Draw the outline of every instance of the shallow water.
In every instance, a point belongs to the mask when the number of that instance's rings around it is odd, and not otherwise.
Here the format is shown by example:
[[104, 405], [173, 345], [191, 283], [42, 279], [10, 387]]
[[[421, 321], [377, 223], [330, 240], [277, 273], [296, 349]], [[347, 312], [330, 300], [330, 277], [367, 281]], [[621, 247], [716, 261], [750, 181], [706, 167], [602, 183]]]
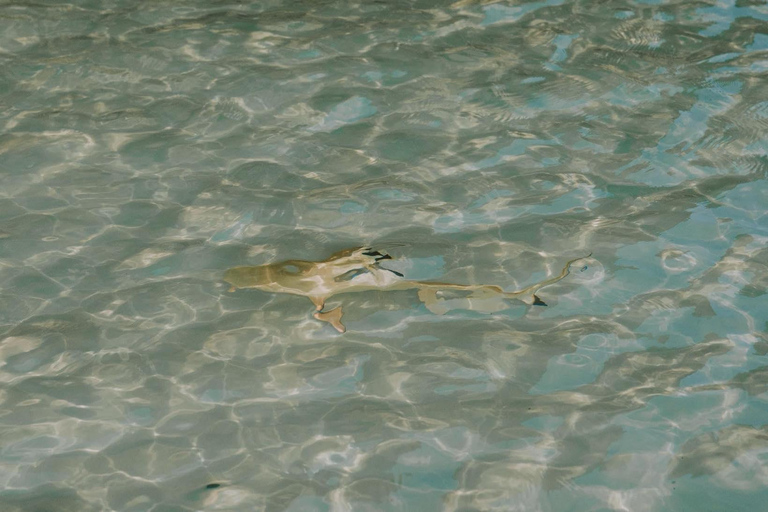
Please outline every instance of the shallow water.
[[[4, 511], [175, 511], [192, 510], [391, 511], [644, 511], [761, 510], [768, 499], [768, 302], [768, 36], [764, 1], [683, 2], [663, 1], [408, 2], [224, 1], [20, 1], [0, 3], [0, 507]], [[594, 253], [563, 281], [540, 291], [549, 308], [516, 305], [491, 315], [461, 309], [435, 316], [409, 291], [338, 296], [348, 330], [343, 336], [311, 318], [312, 304], [304, 298], [245, 289], [229, 294], [220, 276], [230, 266], [298, 259], [320, 260], [341, 249], [367, 243], [398, 257], [389, 266], [412, 278], [519, 288], [559, 272], [566, 259]]]

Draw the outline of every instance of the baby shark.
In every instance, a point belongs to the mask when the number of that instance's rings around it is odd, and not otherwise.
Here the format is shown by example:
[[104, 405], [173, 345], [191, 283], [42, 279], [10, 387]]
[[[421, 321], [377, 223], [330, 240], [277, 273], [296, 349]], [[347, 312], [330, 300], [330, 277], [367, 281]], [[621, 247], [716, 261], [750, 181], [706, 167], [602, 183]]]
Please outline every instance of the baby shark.
[[314, 319], [329, 323], [342, 334], [346, 329], [341, 321], [342, 306], [323, 312], [327, 300], [338, 294], [377, 290], [382, 291], [417, 290], [419, 298], [432, 313], [442, 314], [454, 309], [484, 310], [489, 312], [504, 309], [509, 306], [501, 303], [506, 300], [521, 300], [529, 296], [531, 305], [547, 306], [536, 294], [539, 289], [556, 283], [568, 275], [572, 264], [592, 255], [569, 260], [565, 265], [560, 274], [524, 288], [518, 291], [507, 292], [497, 285], [467, 285], [427, 281], [408, 280], [399, 272], [381, 266], [382, 261], [392, 259], [390, 255], [368, 247], [341, 250], [323, 261], [289, 260], [273, 264], [235, 267], [225, 271], [224, 280], [231, 285], [230, 292], [240, 288], [252, 288], [275, 293], [286, 293], [308, 297], [316, 308]]

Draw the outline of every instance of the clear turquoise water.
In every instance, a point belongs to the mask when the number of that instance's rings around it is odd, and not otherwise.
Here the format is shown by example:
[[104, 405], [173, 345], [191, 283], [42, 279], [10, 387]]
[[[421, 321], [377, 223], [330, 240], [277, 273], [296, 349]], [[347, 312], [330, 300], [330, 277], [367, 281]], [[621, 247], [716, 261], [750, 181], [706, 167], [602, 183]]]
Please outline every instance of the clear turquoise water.
[[[340, 511], [762, 511], [768, 501], [768, 247], [768, 9], [764, 1], [663, 1], [407, 2], [54, 0], [0, 2], [0, 511], [181, 511], [190, 510]], [[321, 260], [336, 250], [366, 244], [383, 247], [399, 259], [391, 264], [411, 278], [501, 285], [510, 291], [558, 272], [566, 259], [592, 252], [594, 256], [565, 280], [540, 292], [549, 308], [516, 307], [491, 315], [459, 310], [433, 316], [411, 291], [341, 296], [348, 332], [342, 335], [312, 319], [307, 299], [245, 289], [229, 295], [220, 277], [227, 267], [297, 258]]]

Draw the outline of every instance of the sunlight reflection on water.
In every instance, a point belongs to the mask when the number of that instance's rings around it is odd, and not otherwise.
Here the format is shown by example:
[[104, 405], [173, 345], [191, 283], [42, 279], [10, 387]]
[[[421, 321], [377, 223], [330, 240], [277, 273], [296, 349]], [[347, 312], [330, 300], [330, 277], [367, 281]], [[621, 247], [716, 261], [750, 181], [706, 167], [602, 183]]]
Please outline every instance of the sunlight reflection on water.
[[[79, 0], [69, 3], [19, 1], [1, 10], [0, 40], [0, 384], [0, 501], [3, 511], [194, 510], [413, 510], [638, 511], [761, 510], [768, 497], [766, 286], [768, 282], [768, 106], [765, 82], [767, 37], [755, 28], [768, 19], [763, 3], [632, 2], [588, 3], [559, 0], [518, 4], [482, 0], [342, 3], [284, 2], [126, 2]], [[345, 335], [313, 319], [313, 303], [301, 297], [249, 289], [228, 293], [221, 276], [230, 267], [293, 260], [321, 261], [340, 249], [373, 244], [395, 257], [387, 266], [408, 279], [491, 285], [514, 291], [559, 273], [565, 260], [593, 253], [564, 280], [538, 292], [549, 307], [481, 305], [478, 296], [443, 296], [430, 307], [412, 290], [335, 295], [329, 302], [344, 306]], [[473, 306], [444, 312], [434, 304]]]

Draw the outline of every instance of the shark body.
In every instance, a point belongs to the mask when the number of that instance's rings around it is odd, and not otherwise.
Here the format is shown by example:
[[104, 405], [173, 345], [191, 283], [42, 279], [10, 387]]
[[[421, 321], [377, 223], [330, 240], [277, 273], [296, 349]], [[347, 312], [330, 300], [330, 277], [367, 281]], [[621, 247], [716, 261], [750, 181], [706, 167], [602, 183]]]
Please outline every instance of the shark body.
[[252, 288], [274, 293], [285, 293], [308, 297], [316, 307], [314, 318], [329, 323], [340, 332], [346, 332], [341, 320], [342, 306], [323, 312], [326, 301], [333, 296], [341, 294], [374, 290], [384, 291], [417, 290], [419, 298], [434, 313], [441, 314], [454, 309], [484, 309], [488, 311], [497, 311], [509, 306], [502, 304], [505, 300], [520, 300], [524, 297], [530, 297], [532, 305], [547, 305], [535, 294], [540, 288], [556, 283], [568, 275], [572, 264], [591, 255], [574, 259], [567, 262], [560, 274], [547, 279], [518, 291], [507, 292], [497, 285], [467, 285], [429, 281], [407, 280], [401, 273], [381, 266], [382, 261], [392, 259], [390, 255], [368, 247], [341, 250], [322, 261], [290, 260], [267, 265], [234, 267], [225, 272], [224, 280], [232, 285], [229, 291], [234, 291], [239, 288]]

